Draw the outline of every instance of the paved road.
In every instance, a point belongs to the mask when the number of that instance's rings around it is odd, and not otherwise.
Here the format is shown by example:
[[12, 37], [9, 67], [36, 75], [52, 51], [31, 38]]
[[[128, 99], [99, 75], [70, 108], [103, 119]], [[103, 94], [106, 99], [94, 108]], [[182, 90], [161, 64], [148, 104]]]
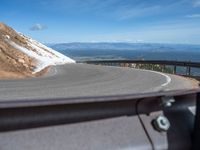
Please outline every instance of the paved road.
[[172, 75], [166, 75], [161, 73], [150, 71], [140, 70], [136, 69], [113, 67], [105, 66], [101, 66], [82, 64], [66, 64], [68, 65], [57, 66], [52, 68], [49, 74], [43, 77], [37, 78], [28, 79], [20, 80], [0, 80], [0, 101], [24, 100], [39, 99], [60, 98], [71, 97], [94, 96], [118, 95], [123, 94], [127, 94], [142, 93], [158, 91], [174, 90], [183, 89], [190, 89], [194, 87], [190, 80], [180, 77]]

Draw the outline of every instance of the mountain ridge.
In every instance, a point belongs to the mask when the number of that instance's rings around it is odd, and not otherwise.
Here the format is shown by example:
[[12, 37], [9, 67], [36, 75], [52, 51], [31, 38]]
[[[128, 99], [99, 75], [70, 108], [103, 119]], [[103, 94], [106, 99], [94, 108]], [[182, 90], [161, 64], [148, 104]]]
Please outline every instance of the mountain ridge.
[[31, 77], [35, 77], [42, 74], [41, 73], [47, 68], [52, 65], [56, 65], [68, 63], [75, 63], [75, 61], [50, 48], [49, 48], [42, 44], [16, 31], [10, 27], [3, 23], [0, 23], [0, 78], [16, 78]]
[[155, 50], [162, 51], [160, 50], [169, 51], [179, 50], [177, 51], [187, 50], [189, 49], [195, 51], [197, 50], [200, 51], [200, 45], [182, 44], [175, 44], [149, 43], [135, 43], [117, 42], [77, 42], [72, 42], [70, 43], [65, 43], [49, 44], [52, 48], [57, 50], [59, 51], [63, 51], [67, 49], [76, 50], [96, 50], [94, 49], [103, 50], [148, 50], [151, 51], [149, 50], [157, 51]]

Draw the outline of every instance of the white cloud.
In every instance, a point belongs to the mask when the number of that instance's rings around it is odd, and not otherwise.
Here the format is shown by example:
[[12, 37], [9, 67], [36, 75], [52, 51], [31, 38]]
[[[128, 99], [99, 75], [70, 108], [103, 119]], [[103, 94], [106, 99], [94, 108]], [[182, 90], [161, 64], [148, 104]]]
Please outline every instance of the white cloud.
[[184, 43], [199, 44], [200, 36], [200, 29], [198, 24], [179, 22], [174, 22], [172, 23], [168, 22], [164, 22], [161, 24], [155, 24], [151, 26], [144, 28], [136, 28], [138, 29], [133, 28], [132, 30], [121, 32], [115, 33], [111, 33], [99, 35], [95, 39], [99, 41], [110, 41], [114, 40], [119, 41], [124, 41], [128, 42], [128, 40], [131, 42], [141, 42], [160, 43]]
[[185, 16], [188, 18], [200, 18], [200, 14], [194, 14], [190, 15]]
[[137, 17], [146, 16], [158, 13], [161, 8], [160, 6], [147, 6], [149, 7], [137, 8], [126, 8], [122, 11], [121, 9], [119, 12], [119, 16], [120, 20], [124, 20]]
[[38, 31], [43, 30], [48, 28], [46, 27], [48, 26], [44, 25], [38, 23], [34, 25], [29, 29], [32, 31]]

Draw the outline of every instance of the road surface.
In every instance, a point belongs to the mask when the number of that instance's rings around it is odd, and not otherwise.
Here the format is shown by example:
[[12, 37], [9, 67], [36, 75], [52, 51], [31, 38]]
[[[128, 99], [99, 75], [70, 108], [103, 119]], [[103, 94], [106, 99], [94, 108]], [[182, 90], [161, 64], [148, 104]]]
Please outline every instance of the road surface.
[[84, 64], [66, 64], [68, 65], [57, 66], [52, 68], [48, 75], [38, 78], [34, 78], [15, 80], [0, 80], [0, 101], [28, 100], [39, 99], [67, 98], [80, 97], [107, 96], [124, 95], [128, 94], [141, 93], [174, 90], [186, 89], [190, 89], [194, 88], [194, 84], [188, 79], [181, 77], [173, 75], [169, 75], [152, 71], [141, 70], [137, 69], [126, 68], [105, 66], [100, 66]]
[[[30, 107], [30, 100], [39, 99], [47, 99], [92, 96], [113, 96], [130, 94], [172, 90], [187, 89], [191, 89], [195, 87], [191, 80], [182, 77], [155, 72], [128, 68], [89, 65], [85, 64], [70, 64], [66, 65], [53, 67], [48, 75], [39, 78], [35, 78], [20, 80], [0, 80], [0, 107], [3, 107], [3, 104], [7, 104], [20, 103], [16, 100], [28, 101]], [[0, 135], [0, 145], [1, 149], [8, 150], [14, 149], [19, 150], [35, 149], [39, 150], [70, 149], [68, 150], [83, 149], [81, 150], [95, 149], [99, 150], [104, 149], [108, 149], [113, 150], [118, 149], [153, 149], [150, 141], [138, 116], [121, 116], [121, 117], [85, 122], [74, 124], [65, 124], [57, 126], [53, 126], [42, 128], [37, 128], [26, 130], [21, 130], [13, 132], [2, 132]], [[163, 142], [159, 143], [159, 149], [166, 149], [166, 142], [161, 140]], [[167, 139], [165, 133], [161, 134]], [[1, 114], [5, 114], [4, 109]], [[35, 115], [35, 119], [40, 116]], [[17, 118], [13, 118], [13, 119], [18, 121]], [[29, 120], [28, 117], [24, 120]], [[41, 105], [42, 100], [39, 101]]]

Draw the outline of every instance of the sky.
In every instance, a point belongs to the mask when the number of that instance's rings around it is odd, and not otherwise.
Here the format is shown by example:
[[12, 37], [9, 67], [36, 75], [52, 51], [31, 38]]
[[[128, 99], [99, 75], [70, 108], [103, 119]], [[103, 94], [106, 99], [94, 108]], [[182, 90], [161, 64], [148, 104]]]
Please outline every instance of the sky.
[[192, 44], [200, 44], [200, 0], [11, 0], [1, 0], [0, 9], [0, 21], [29, 36], [44, 43], [57, 43], [80, 42], [130, 42], [159, 43], [169, 43]]

